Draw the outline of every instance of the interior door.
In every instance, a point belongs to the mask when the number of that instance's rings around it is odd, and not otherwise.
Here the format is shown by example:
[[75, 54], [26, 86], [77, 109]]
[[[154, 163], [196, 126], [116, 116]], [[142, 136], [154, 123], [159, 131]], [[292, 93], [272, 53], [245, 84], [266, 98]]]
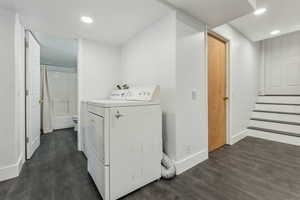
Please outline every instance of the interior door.
[[300, 95], [300, 33], [298, 32], [294, 33], [264, 41], [265, 70], [265, 94], [270, 95]]
[[40, 144], [41, 124], [41, 113], [40, 98], [41, 100], [40, 93], [40, 48], [39, 44], [33, 36], [28, 30], [26, 33], [26, 155], [29, 160]]
[[226, 144], [226, 43], [223, 41], [211, 35], [208, 35], [208, 122], [209, 134], [208, 138], [209, 148], [209, 152], [210, 152]]

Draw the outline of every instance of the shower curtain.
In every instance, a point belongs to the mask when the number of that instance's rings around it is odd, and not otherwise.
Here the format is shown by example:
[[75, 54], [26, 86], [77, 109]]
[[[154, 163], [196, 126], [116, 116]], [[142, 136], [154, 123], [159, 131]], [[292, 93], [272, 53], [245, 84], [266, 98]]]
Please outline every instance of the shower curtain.
[[48, 66], [46, 65], [41, 65], [41, 92], [42, 98], [41, 115], [42, 117], [41, 118], [42, 130], [44, 134], [50, 133], [53, 132], [53, 109], [51, 101], [51, 96], [49, 88], [48, 69], [47, 70]]

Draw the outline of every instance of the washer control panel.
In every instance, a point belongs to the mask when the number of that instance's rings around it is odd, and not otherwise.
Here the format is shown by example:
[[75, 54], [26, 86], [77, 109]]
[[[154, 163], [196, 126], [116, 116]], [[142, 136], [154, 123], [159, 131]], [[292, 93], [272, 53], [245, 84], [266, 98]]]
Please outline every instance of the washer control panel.
[[142, 87], [133, 87], [127, 90], [114, 90], [111, 95], [111, 99], [119, 100], [138, 101], [150, 101], [154, 100], [154, 96], [155, 98], [158, 94], [159, 96], [159, 87], [157, 86], [152, 86], [144, 87], [140, 86]]
[[127, 100], [145, 101], [151, 101], [152, 99], [152, 97], [155, 91], [156, 87], [135, 87], [130, 89], [127, 96]]
[[110, 99], [117, 100], [126, 100], [126, 98], [128, 94], [129, 90], [113, 90], [111, 94]]

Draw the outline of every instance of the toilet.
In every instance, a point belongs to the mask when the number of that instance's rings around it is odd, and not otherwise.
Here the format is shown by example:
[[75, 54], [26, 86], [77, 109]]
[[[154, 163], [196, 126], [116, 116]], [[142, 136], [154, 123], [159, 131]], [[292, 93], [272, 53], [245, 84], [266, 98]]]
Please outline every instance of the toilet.
[[77, 133], [78, 129], [78, 116], [73, 116], [72, 119], [74, 123], [74, 131], [76, 131]]

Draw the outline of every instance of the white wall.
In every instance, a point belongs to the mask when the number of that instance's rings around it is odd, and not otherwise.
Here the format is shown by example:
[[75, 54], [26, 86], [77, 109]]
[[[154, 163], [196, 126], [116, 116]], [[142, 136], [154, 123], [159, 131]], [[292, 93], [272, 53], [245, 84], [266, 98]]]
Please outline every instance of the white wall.
[[[206, 25], [177, 11], [172, 13], [146, 28], [145, 30], [137, 34], [125, 44], [119, 49], [82, 40], [79, 45], [79, 96], [80, 100], [95, 98], [106, 98], [111, 90], [113, 84], [119, 81], [134, 85], [142, 85], [157, 84], [161, 86], [161, 103], [164, 115], [163, 128], [164, 150], [176, 163], [178, 174], [208, 158], [208, 144], [207, 83], [206, 54]], [[231, 64], [230, 75], [231, 79], [230, 86], [231, 111], [230, 116], [230, 132], [233, 138], [237, 138], [247, 127], [257, 92], [258, 76], [259, 46], [251, 42], [229, 26], [225, 25], [215, 30], [231, 41], [230, 58]], [[121, 61], [117, 58], [121, 55]]]
[[[112, 90], [114, 85], [118, 84], [120, 77], [120, 73], [121, 53], [120, 48], [87, 40], [79, 40], [78, 57], [78, 101], [80, 102], [93, 99], [103, 99], [108, 98]], [[81, 116], [79, 116], [78, 148], [83, 151], [82, 140], [84, 132], [80, 124]], [[78, 113], [80, 113], [80, 108], [81, 104], [79, 103]]]
[[16, 15], [10, 11], [0, 10], [0, 39], [1, 37], [0, 56], [1, 63], [0, 72], [0, 109], [1, 113], [0, 120], [0, 181], [18, 176], [22, 163], [21, 161], [24, 156], [24, 137], [24, 118], [21, 117], [24, 113], [24, 102], [20, 101], [22, 97], [24, 97], [23, 93], [24, 81], [22, 84], [23, 77], [21, 77], [24, 69], [24, 47], [20, 41], [24, 41], [24, 34], [23, 29]]
[[25, 47], [24, 43], [25, 33], [25, 29], [20, 20], [19, 21], [19, 16], [17, 13], [15, 20], [15, 77], [15, 117], [16, 115], [15, 122], [15, 133], [17, 138], [16, 143], [17, 141], [17, 156], [19, 167], [18, 171], [20, 171], [22, 166], [25, 161], [25, 123], [26, 125], [25, 116]]
[[235, 29], [228, 25], [224, 25], [214, 29], [214, 31], [221, 35], [230, 41], [230, 65], [229, 76], [230, 78], [229, 91], [230, 113], [229, 118], [230, 124], [229, 131], [231, 135], [229, 142], [232, 144], [239, 140], [245, 136], [245, 132], [248, 125], [252, 110], [254, 109], [254, 105], [258, 94], [259, 83], [260, 57], [260, 47], [259, 43], [255, 43], [250, 41], [239, 32], [235, 30]]
[[[208, 158], [208, 132], [207, 98], [206, 65], [206, 44], [205, 40], [206, 30], [206, 25], [200, 22], [191, 19], [177, 12], [177, 43], [176, 47], [177, 51], [176, 56], [176, 133], [176, 158], [177, 170], [179, 173]], [[194, 92], [196, 98], [192, 98]]]
[[175, 103], [175, 80], [176, 42], [176, 24], [175, 13], [174, 13], [166, 17], [151, 25], [143, 31], [136, 35], [122, 47], [122, 64], [121, 71], [122, 69], [121, 81], [134, 85], [154, 85], [152, 84], [160, 85], [161, 93], [161, 102], [163, 113], [164, 150], [172, 157], [176, 158], [175, 123], [175, 114], [176, 110]]
[[41, 45], [41, 56], [40, 60], [41, 64], [60, 66], [71, 68], [77, 66], [78, 41], [74, 39], [70, 38], [65, 38], [52, 35], [45, 33], [38, 32], [34, 32], [34, 34], [37, 39]]
[[14, 131], [14, 123], [15, 109], [14, 105], [15, 93], [14, 89], [15, 85], [15, 81], [14, 76], [15, 70], [14, 66], [15, 62], [14, 57], [14, 30], [15, 18], [13, 14], [5, 11], [0, 11], [0, 36], [1, 40], [0, 51], [0, 58], [1, 62], [0, 73], [0, 86], [1, 90], [0, 97], [0, 108], [1, 112], [0, 121], [0, 154], [1, 152], [0, 161], [0, 180], [1, 178], [1, 171], [6, 171], [2, 168], [8, 167], [16, 163], [17, 156], [17, 152], [16, 145], [15, 141], [17, 138]]
[[84, 40], [80, 40], [79, 43], [78, 66], [78, 77], [79, 101], [90, 99], [100, 99], [107, 98], [116, 83], [118, 83], [120, 71], [119, 72], [120, 62], [120, 48], [103, 44], [98, 43], [93, 41]]
[[[205, 34], [206, 26], [202, 23], [178, 13], [172, 11], [172, 13], [153, 24], [137, 35], [122, 47], [122, 81], [132, 84], [142, 85], [149, 84], [157, 84], [161, 86], [161, 104], [164, 115], [163, 119], [164, 151], [173, 159], [176, 161], [177, 168], [179, 173], [206, 159], [208, 155], [207, 150], [207, 118], [206, 103], [205, 52]], [[197, 92], [197, 99], [192, 100], [192, 91]]]

